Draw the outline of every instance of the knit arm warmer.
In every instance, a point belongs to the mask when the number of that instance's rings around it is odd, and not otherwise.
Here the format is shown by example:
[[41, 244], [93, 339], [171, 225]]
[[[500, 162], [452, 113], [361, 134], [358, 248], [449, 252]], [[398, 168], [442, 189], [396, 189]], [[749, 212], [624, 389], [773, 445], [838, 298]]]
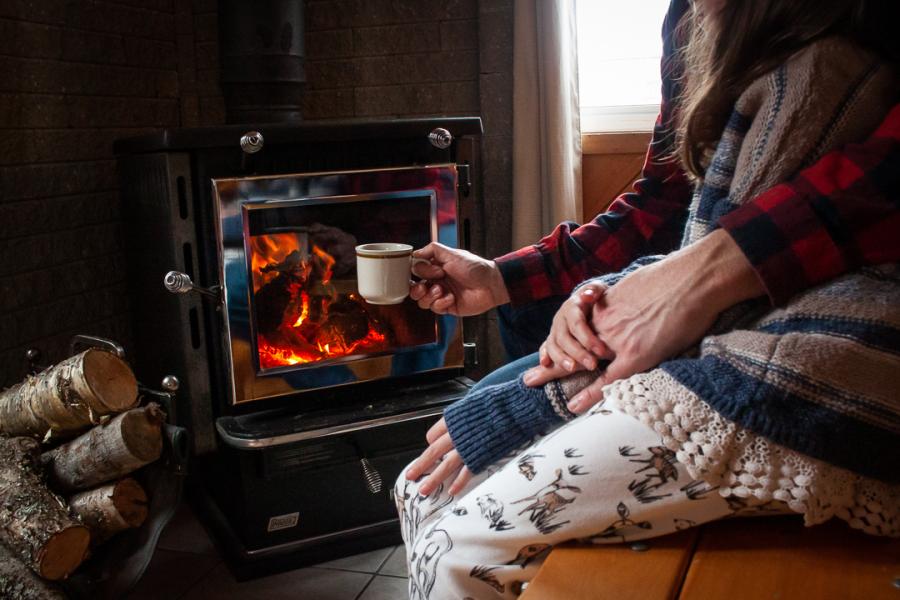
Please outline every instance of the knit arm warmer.
[[569, 398], [596, 378], [597, 373], [580, 372], [563, 380], [551, 382], [542, 388], [531, 388], [525, 385], [521, 376], [513, 381], [483, 388], [448, 406], [443, 413], [452, 440], [463, 461], [472, 473], [479, 473], [487, 466], [530, 441], [534, 436], [576, 416], [565, 407]]

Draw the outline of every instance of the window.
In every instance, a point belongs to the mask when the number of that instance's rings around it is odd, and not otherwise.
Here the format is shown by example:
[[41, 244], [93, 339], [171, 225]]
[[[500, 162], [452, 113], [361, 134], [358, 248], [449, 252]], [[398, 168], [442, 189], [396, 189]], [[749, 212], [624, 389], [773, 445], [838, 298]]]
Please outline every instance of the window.
[[598, 132], [651, 131], [659, 110], [660, 86], [659, 66], [662, 50], [660, 30], [670, 0], [576, 0], [581, 124], [583, 133]]

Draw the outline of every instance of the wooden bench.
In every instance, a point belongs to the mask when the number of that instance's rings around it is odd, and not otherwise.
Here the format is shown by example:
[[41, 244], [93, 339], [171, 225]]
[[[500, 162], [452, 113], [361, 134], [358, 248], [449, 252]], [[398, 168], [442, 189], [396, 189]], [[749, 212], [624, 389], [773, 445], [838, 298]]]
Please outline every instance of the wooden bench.
[[726, 520], [637, 544], [601, 545], [562, 545], [553, 550], [534, 579], [521, 596], [521, 600], [747, 600], [770, 599], [799, 600], [900, 600], [900, 539], [886, 540], [861, 533], [836, 520], [807, 529], [797, 517], [766, 517]]

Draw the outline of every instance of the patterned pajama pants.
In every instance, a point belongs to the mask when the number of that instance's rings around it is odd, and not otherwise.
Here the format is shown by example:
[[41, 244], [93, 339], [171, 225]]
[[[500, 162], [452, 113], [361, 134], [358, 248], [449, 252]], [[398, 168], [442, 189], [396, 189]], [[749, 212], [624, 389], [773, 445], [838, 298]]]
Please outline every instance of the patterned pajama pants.
[[744, 498], [724, 498], [702, 481], [693, 481], [651, 428], [612, 407], [601, 405], [533, 442], [529, 446], [477, 475], [457, 497], [448, 496], [443, 485], [427, 497], [417, 494], [417, 483], [407, 481], [402, 473], [394, 488], [408, 558], [410, 600], [487, 600], [516, 598], [523, 582], [530, 581], [553, 545], [574, 539], [599, 543], [617, 543], [659, 536], [742, 512], [785, 512], [781, 505], [758, 505]]

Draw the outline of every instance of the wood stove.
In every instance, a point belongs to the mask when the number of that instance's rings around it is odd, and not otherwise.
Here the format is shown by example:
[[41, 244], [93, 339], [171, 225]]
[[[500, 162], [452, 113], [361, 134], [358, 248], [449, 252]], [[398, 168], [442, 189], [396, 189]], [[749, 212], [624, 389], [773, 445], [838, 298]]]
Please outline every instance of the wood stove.
[[438, 118], [384, 121], [257, 125], [170, 131], [120, 141], [116, 146], [127, 225], [136, 362], [145, 381], [173, 372], [180, 378], [187, 405], [178, 407], [177, 420], [191, 431], [194, 441], [193, 490], [238, 574], [262, 572], [399, 541], [390, 487], [402, 467], [424, 448], [424, 433], [448, 403], [462, 396], [471, 384], [465, 375], [466, 344], [460, 319], [425, 312], [409, 299], [396, 306], [366, 304], [356, 289], [354, 245], [375, 242], [401, 242], [418, 248], [434, 240], [453, 247], [471, 247], [471, 224], [478, 216], [477, 185], [473, 182], [481, 124], [479, 118]]

